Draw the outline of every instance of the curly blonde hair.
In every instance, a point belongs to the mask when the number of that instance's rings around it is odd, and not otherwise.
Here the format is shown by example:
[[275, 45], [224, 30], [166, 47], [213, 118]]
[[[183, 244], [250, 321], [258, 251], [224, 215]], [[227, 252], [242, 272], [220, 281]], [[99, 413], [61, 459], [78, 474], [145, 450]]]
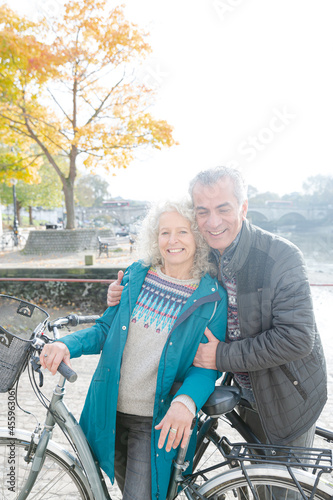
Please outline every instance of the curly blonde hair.
[[161, 215], [166, 212], [177, 212], [182, 216], [189, 221], [191, 230], [194, 236], [196, 246], [196, 250], [193, 264], [191, 272], [191, 276], [196, 279], [200, 278], [206, 274], [212, 271], [212, 266], [209, 260], [209, 255], [210, 249], [198, 229], [193, 208], [189, 200], [182, 200], [180, 201], [170, 201], [153, 204], [150, 208], [146, 216], [141, 223], [141, 229], [138, 236], [136, 244], [136, 249], [139, 256], [146, 265], [159, 266], [163, 266], [164, 264], [159, 248], [158, 242], [159, 222]]

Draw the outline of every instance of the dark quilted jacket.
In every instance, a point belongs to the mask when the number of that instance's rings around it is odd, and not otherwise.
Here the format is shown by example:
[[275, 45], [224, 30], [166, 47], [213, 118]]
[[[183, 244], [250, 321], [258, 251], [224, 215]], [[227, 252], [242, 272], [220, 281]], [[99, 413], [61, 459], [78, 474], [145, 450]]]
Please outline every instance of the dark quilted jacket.
[[252, 387], [258, 406], [259, 414], [266, 434], [273, 443], [285, 444], [307, 431], [317, 420], [325, 404], [327, 396], [325, 359], [320, 338], [315, 323], [312, 300], [305, 265], [301, 252], [290, 242], [256, 227], [244, 221], [239, 241], [231, 260], [223, 269], [224, 274], [231, 276], [236, 275], [238, 312], [242, 340], [229, 343], [220, 343], [217, 352], [217, 366], [220, 371], [233, 372], [249, 372]]

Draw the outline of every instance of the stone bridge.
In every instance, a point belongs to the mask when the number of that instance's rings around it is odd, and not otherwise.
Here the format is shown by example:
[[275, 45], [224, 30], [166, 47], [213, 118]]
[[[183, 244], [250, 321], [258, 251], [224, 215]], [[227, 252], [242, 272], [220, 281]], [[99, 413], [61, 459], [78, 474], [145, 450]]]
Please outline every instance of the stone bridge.
[[252, 205], [250, 200], [249, 204], [248, 215], [248, 219], [255, 224], [270, 222], [275, 222], [289, 224], [294, 224], [308, 222], [323, 222], [333, 218], [333, 209], [329, 207], [312, 207], [282, 206], [266, 205], [268, 206], [260, 206]]
[[144, 217], [147, 211], [148, 207], [145, 203], [141, 205], [117, 206], [108, 207], [107, 205], [103, 207], [103, 211], [108, 214], [114, 217], [115, 221], [116, 219], [120, 225], [124, 225], [128, 226], [135, 223]]

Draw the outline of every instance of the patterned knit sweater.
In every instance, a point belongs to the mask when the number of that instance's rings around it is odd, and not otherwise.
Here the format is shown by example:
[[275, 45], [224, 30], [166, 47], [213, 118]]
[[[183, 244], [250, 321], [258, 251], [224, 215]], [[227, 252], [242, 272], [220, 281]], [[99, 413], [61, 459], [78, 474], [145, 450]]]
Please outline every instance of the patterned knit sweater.
[[165, 344], [173, 325], [186, 301], [199, 286], [199, 280], [180, 280], [164, 275], [159, 268], [150, 267], [142, 287], [131, 317], [127, 340], [123, 354], [120, 378], [117, 410], [124, 413], [145, 416], [152, 416], [154, 403], [157, 375], [160, 358]]

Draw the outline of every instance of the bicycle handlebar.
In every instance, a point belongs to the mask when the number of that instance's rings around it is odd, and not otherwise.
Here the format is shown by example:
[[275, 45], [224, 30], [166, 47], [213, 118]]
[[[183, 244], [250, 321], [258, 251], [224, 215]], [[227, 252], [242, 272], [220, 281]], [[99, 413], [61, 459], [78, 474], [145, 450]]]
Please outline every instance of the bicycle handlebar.
[[53, 321], [48, 323], [48, 330], [51, 331], [55, 328], [60, 328], [63, 326], [76, 326], [82, 324], [86, 324], [93, 323], [100, 317], [97, 315], [93, 315], [85, 316], [73, 314], [67, 315], [69, 316], [58, 318]]
[[[94, 323], [99, 317], [98, 315], [94, 315], [84, 316], [74, 314], [70, 314], [69, 316], [63, 317], [58, 318], [52, 322], [48, 322], [47, 325], [48, 330], [53, 332], [54, 339], [58, 339], [58, 334], [57, 330], [62, 327], [67, 325], [70, 326], [76, 326], [82, 324]], [[77, 373], [73, 370], [66, 364], [62, 360], [58, 367], [57, 371], [68, 381], [72, 383], [77, 380]], [[37, 351], [41, 352], [45, 343], [50, 342], [48, 341], [52, 340], [44, 337], [44, 339], [36, 337], [33, 342], [33, 346]]]
[[77, 373], [73, 370], [66, 364], [62, 361], [61, 361], [60, 365], [59, 365], [57, 370], [68, 382], [72, 383], [76, 381], [78, 376], [77, 377]]
[[[67, 325], [70, 326], [76, 326], [81, 324], [85, 324], [94, 323], [99, 317], [98, 315], [94, 315], [84, 316], [75, 314], [71, 314], [67, 316], [57, 319], [52, 322], [48, 323], [48, 327], [49, 331], [53, 331], [54, 335], [57, 329]], [[62, 361], [58, 367], [57, 371], [68, 381], [72, 383], [77, 380], [77, 373]]]

